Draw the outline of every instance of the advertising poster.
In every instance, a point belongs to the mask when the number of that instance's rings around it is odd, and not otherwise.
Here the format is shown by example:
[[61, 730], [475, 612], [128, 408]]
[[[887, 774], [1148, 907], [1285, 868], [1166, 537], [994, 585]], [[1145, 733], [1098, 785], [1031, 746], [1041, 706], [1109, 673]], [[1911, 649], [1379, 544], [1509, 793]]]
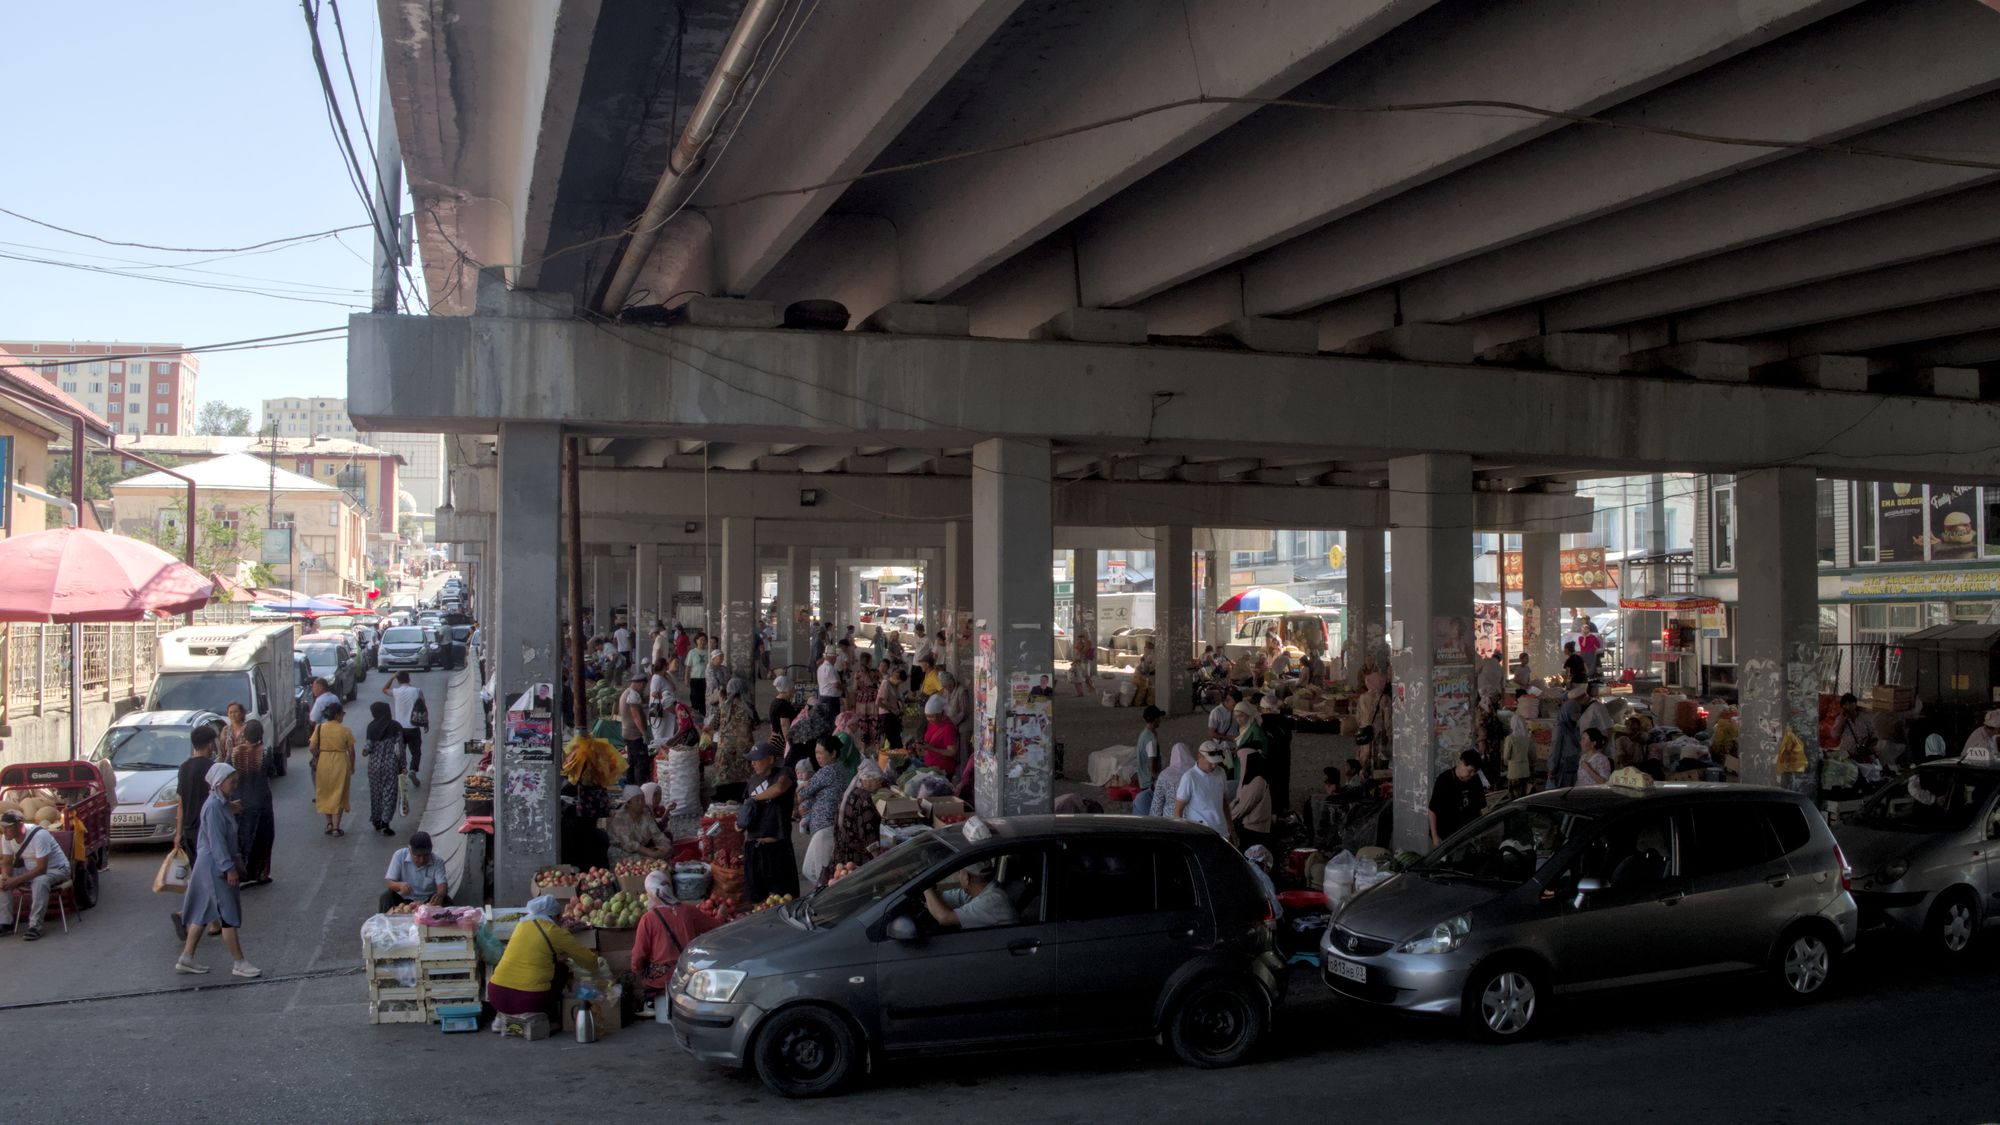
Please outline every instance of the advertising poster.
[[1465, 616], [1448, 615], [1433, 618], [1433, 665], [1467, 665], [1472, 664], [1476, 631], [1473, 619]]
[[1039, 766], [1048, 756], [1051, 744], [1053, 699], [1048, 683], [1049, 677], [1026, 673], [1012, 673], [1009, 678], [1009, 703], [1006, 726], [1006, 757], [1011, 762], [1018, 761], [1030, 766]]
[[1973, 559], [1977, 553], [1978, 541], [1976, 507], [1978, 498], [1976, 487], [1967, 485], [1948, 486], [1935, 484], [1928, 491], [1930, 556], [1932, 560], [1955, 561]]
[[1504, 646], [1504, 607], [1498, 602], [1475, 603], [1474, 617], [1476, 633], [1475, 647], [1481, 657], [1493, 654]]
[[1878, 560], [1885, 563], [1919, 561], [1923, 560], [1926, 531], [1924, 487], [1919, 484], [1899, 482], [1876, 485], [1876, 494], [1879, 518]]
[[974, 691], [975, 735], [974, 753], [977, 758], [990, 760], [994, 753], [995, 728], [1000, 712], [1000, 699], [994, 680], [994, 637], [989, 631], [978, 634], [975, 648], [973, 684]]
[[1435, 670], [1432, 677], [1433, 697], [1433, 744], [1440, 761], [1447, 760], [1465, 749], [1473, 748], [1473, 704], [1472, 681], [1469, 670], [1452, 668]]

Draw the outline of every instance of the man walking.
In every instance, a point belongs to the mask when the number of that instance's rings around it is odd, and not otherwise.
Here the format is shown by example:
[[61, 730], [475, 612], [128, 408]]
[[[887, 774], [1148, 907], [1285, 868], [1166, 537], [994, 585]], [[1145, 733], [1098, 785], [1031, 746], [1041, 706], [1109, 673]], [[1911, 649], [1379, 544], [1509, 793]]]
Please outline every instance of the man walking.
[[424, 730], [415, 721], [415, 713], [421, 703], [427, 713], [428, 708], [420, 689], [411, 684], [409, 671], [400, 671], [382, 690], [389, 697], [393, 718], [402, 730], [403, 740], [409, 754], [409, 775], [413, 784], [421, 784], [419, 772]]

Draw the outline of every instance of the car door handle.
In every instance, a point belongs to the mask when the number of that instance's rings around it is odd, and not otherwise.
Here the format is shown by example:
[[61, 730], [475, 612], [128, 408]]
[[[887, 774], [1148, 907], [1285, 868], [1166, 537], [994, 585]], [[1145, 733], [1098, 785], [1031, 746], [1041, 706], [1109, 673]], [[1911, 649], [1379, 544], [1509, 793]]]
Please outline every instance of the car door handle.
[[1686, 897], [1685, 892], [1680, 891], [1676, 891], [1657, 900], [1662, 905], [1672, 906], [1677, 904]]
[[1782, 887], [1790, 878], [1789, 874], [1772, 874], [1765, 877], [1765, 882], [1773, 888]]
[[1025, 939], [1012, 942], [1008, 946], [1009, 952], [1016, 956], [1032, 955], [1038, 951], [1042, 943], [1039, 939]]

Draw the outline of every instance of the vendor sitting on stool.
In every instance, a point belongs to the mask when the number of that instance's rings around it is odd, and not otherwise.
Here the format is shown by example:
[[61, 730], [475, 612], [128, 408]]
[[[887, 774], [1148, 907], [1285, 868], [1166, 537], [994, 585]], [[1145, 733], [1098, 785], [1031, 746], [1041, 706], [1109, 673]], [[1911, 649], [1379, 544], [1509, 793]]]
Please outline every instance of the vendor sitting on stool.
[[555, 1022], [559, 1015], [560, 993], [556, 983], [558, 954], [588, 969], [594, 969], [600, 961], [596, 953], [585, 948], [554, 919], [561, 908], [554, 896], [542, 895], [530, 900], [487, 984], [487, 999], [496, 1012], [506, 1015], [528, 1015], [541, 1012]]
[[416, 832], [409, 839], [407, 847], [398, 849], [393, 855], [385, 873], [386, 888], [378, 899], [378, 913], [387, 913], [404, 903], [420, 903], [432, 905], [451, 905], [447, 872], [443, 861], [435, 855], [431, 838], [426, 832]]

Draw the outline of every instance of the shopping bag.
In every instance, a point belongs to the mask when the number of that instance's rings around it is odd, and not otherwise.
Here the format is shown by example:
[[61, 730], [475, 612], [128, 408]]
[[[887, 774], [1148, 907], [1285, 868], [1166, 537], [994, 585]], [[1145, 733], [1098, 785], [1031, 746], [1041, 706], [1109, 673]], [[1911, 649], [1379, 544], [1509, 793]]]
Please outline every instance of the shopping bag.
[[410, 813], [413, 784], [409, 773], [399, 775], [398, 787], [400, 802], [401, 814], [407, 817]]
[[430, 724], [430, 714], [425, 700], [421, 695], [414, 705], [411, 712], [411, 724], [421, 730], [427, 730]]
[[154, 878], [152, 888], [155, 893], [183, 894], [186, 890], [191, 862], [185, 852], [177, 845], [163, 858]]

